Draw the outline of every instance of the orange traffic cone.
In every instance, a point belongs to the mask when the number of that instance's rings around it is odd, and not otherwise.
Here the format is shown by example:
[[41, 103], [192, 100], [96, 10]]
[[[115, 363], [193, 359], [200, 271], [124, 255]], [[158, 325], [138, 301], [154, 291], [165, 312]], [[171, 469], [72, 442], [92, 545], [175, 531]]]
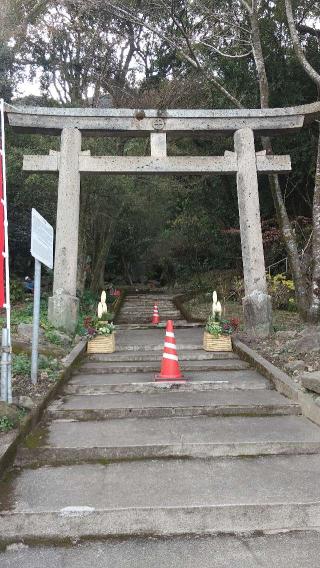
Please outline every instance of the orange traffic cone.
[[173, 320], [168, 320], [167, 322], [165, 339], [163, 356], [160, 374], [155, 376], [155, 381], [174, 381], [178, 380], [184, 382], [180, 369], [177, 354], [175, 338], [173, 328]]
[[160, 320], [158, 307], [157, 304], [154, 304], [153, 313], [152, 324], [155, 325], [159, 324]]

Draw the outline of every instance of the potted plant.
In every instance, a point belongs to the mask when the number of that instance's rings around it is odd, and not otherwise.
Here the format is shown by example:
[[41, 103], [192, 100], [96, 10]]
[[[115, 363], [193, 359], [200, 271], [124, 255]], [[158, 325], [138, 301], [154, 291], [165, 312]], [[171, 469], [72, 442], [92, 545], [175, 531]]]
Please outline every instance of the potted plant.
[[208, 318], [203, 337], [203, 349], [207, 351], [232, 351], [231, 335], [237, 328], [240, 322], [235, 318], [230, 320], [226, 319], [222, 319], [222, 308], [221, 304], [217, 299], [217, 293], [213, 292], [212, 314]]
[[86, 334], [88, 338], [87, 353], [113, 353], [115, 350], [115, 336], [114, 332], [115, 328], [114, 323], [109, 321], [109, 316], [106, 301], [106, 293], [102, 291], [101, 300], [98, 306], [96, 317], [89, 317], [85, 319], [84, 324], [86, 330]]

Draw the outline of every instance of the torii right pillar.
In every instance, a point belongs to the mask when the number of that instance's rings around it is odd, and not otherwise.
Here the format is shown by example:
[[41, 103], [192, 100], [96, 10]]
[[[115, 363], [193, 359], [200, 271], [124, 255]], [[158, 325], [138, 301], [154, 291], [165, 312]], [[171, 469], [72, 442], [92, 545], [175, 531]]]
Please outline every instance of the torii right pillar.
[[272, 329], [272, 308], [271, 299], [267, 292], [267, 286], [260, 213], [256, 156], [253, 130], [249, 128], [243, 128], [235, 132], [234, 138], [235, 150], [237, 157], [237, 187], [242, 251], [245, 292], [243, 304], [245, 327], [249, 333], [261, 337], [268, 336]]

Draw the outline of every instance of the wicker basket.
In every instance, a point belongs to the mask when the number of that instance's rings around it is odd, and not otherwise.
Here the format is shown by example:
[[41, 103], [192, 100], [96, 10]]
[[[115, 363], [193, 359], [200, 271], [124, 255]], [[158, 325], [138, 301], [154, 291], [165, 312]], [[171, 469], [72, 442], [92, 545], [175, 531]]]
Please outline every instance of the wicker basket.
[[203, 349], [206, 351], [228, 351], [228, 352], [232, 351], [232, 346], [231, 337], [226, 335], [221, 335], [220, 337], [216, 337], [210, 334], [206, 331], [204, 331], [203, 342]]
[[94, 338], [88, 341], [87, 348], [87, 352], [92, 354], [96, 354], [113, 353], [115, 350], [115, 334], [113, 333], [109, 335], [98, 335]]

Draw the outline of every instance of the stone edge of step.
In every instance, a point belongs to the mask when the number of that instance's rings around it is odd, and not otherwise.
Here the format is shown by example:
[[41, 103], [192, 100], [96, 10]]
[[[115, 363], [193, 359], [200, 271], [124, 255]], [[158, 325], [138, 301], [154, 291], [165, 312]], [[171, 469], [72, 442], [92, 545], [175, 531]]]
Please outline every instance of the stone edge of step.
[[242, 533], [253, 534], [270, 531], [274, 533], [286, 531], [295, 531], [302, 527], [305, 531], [319, 526], [320, 501], [314, 502], [276, 502], [268, 504], [234, 504], [206, 506], [137, 507], [114, 509], [98, 509], [91, 507], [69, 507], [59, 510], [38, 512], [24, 511], [1, 511], [0, 516], [0, 541], [4, 543], [20, 541], [28, 542], [53, 539], [57, 541], [78, 538], [93, 538], [113, 536], [150, 535], [168, 536], [192, 534], [237, 534]]
[[20, 448], [15, 462], [17, 467], [36, 467], [64, 465], [74, 465], [80, 463], [101, 463], [101, 460], [116, 461], [124, 461], [140, 459], [148, 460], [172, 458], [185, 459], [193, 458], [200, 459], [207, 459], [257, 457], [303, 455], [318, 454], [320, 450], [320, 442], [294, 441], [289, 441], [256, 442], [218, 443], [172, 443], [120, 446], [94, 446], [90, 447], [80, 446], [42, 446], [33, 449], [25, 448]]
[[[92, 362], [84, 363], [78, 370], [78, 375], [90, 374], [91, 375], [117, 374], [118, 373], [122, 374], [130, 371], [132, 374], [137, 373], [142, 373], [159, 372], [160, 362], [146, 361], [148, 362], [138, 362], [134, 365], [129, 363], [127, 365], [123, 362], [108, 363], [108, 366], [102, 367], [99, 363]], [[187, 361], [181, 361], [180, 363], [182, 372], [199, 372], [221, 371], [243, 371], [248, 370], [251, 366], [240, 360], [226, 360], [227, 364], [223, 359], [219, 360], [216, 360], [217, 364], [211, 366], [212, 361], [195, 361], [199, 365], [189, 365]]]
[[158, 407], [154, 407], [134, 408], [126, 407], [103, 409], [74, 409], [48, 408], [46, 413], [49, 418], [57, 419], [64, 418], [83, 421], [94, 420], [105, 420], [117, 418], [150, 418], [196, 416], [270, 416], [301, 415], [301, 407], [298, 405], [289, 405], [284, 403], [277, 405], [273, 404], [267, 405], [244, 405], [230, 406], [226, 405], [212, 406]]
[[88, 395], [97, 396], [107, 394], [141, 393], [142, 394], [166, 392], [203, 392], [219, 390], [230, 390], [234, 391], [241, 390], [273, 390], [273, 386], [270, 382], [266, 383], [262, 382], [260, 387], [256, 384], [242, 384], [235, 385], [229, 381], [218, 380], [206, 381], [196, 381], [188, 380], [188, 382], [182, 384], [175, 382], [163, 382], [150, 382], [124, 383], [120, 384], [114, 383], [102, 385], [86, 385], [70, 384], [65, 387], [64, 392], [67, 395]]

